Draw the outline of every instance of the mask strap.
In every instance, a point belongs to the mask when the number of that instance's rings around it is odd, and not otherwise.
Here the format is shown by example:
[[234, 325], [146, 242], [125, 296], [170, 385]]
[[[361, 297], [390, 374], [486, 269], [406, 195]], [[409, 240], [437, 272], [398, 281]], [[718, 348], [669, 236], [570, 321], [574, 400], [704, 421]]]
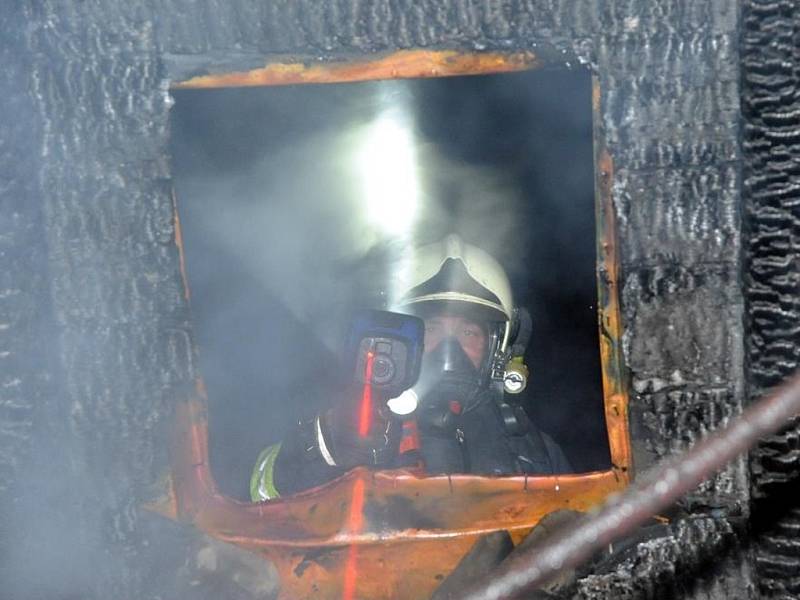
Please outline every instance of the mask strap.
[[511, 321], [510, 319], [506, 321], [505, 326], [503, 338], [500, 348], [500, 351], [505, 354], [507, 350], [508, 345], [511, 332]]

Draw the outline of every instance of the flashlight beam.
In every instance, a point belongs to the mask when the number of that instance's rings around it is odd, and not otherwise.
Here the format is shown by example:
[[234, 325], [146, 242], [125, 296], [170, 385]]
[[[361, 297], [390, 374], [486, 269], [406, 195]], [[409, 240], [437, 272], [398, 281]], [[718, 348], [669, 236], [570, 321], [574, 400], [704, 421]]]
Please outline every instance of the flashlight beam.
[[388, 110], [369, 126], [357, 158], [358, 172], [362, 181], [367, 217], [371, 224], [389, 236], [403, 236], [411, 231], [417, 212], [420, 192], [419, 187], [418, 160], [415, 152], [412, 128], [408, 116], [396, 110]]
[[510, 564], [501, 566], [492, 579], [473, 587], [462, 597], [468, 600], [486, 600], [514, 598], [546, 583], [564, 569], [575, 567], [593, 555], [597, 550], [630, 533], [654, 515], [668, 507], [737, 456], [755, 445], [759, 439], [776, 431], [800, 413], [800, 376], [796, 375], [792, 379], [765, 398], [752, 405], [725, 427], [715, 431], [686, 452], [672, 458], [651, 470], [619, 497], [611, 500], [596, 513], [587, 515], [544, 544], [516, 557]]
[[[349, 528], [351, 532], [355, 532], [360, 531], [363, 526], [363, 509], [365, 493], [364, 481], [358, 478], [354, 483], [351, 505], [348, 522]], [[349, 546], [345, 569], [342, 596], [342, 600], [354, 600], [355, 596], [355, 585], [358, 577], [357, 560], [357, 554], [358, 550], [357, 545], [353, 544]]]
[[365, 367], [365, 380], [360, 407], [359, 422], [359, 435], [361, 439], [366, 438], [371, 427], [372, 415], [372, 396], [371, 392], [372, 388], [371, 384], [373, 371], [374, 355], [374, 351], [369, 351], [366, 356]]
[[[374, 351], [370, 350], [366, 353], [365, 370], [365, 379], [359, 411], [359, 436], [362, 440], [367, 437], [372, 425], [372, 379], [374, 359]], [[363, 509], [365, 492], [363, 479], [355, 479], [348, 521], [349, 530], [355, 534], [363, 528]], [[343, 600], [353, 600], [355, 596], [355, 583], [358, 575], [357, 564], [357, 546], [354, 544], [349, 547], [345, 570], [342, 596]]]

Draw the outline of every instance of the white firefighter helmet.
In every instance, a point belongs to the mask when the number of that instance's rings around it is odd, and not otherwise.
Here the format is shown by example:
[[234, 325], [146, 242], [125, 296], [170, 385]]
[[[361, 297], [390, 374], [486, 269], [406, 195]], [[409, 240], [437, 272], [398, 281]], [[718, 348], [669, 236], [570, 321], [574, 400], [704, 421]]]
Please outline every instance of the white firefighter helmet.
[[505, 352], [508, 343], [514, 306], [510, 282], [501, 265], [489, 254], [476, 246], [463, 242], [458, 235], [452, 234], [438, 242], [417, 248], [409, 252], [408, 260], [403, 269], [396, 309], [411, 312], [425, 316], [430, 309], [438, 309], [445, 304], [449, 309], [467, 312], [487, 321], [504, 323], [499, 351]]

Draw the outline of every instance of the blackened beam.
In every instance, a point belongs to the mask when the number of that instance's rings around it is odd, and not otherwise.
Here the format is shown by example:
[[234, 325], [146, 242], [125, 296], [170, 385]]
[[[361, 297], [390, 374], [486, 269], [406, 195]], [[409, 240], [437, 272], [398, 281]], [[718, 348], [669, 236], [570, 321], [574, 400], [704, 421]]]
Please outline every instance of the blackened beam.
[[510, 599], [547, 583], [562, 570], [578, 566], [601, 548], [630, 533], [649, 519], [670, 506], [733, 459], [756, 444], [759, 439], [776, 431], [800, 413], [800, 376], [796, 376], [764, 398], [750, 406], [723, 428], [717, 429], [685, 452], [666, 460], [646, 473], [623, 493], [609, 499], [600, 509], [587, 514], [551, 537], [548, 541], [504, 562], [491, 577], [468, 590], [463, 598], [473, 600]]

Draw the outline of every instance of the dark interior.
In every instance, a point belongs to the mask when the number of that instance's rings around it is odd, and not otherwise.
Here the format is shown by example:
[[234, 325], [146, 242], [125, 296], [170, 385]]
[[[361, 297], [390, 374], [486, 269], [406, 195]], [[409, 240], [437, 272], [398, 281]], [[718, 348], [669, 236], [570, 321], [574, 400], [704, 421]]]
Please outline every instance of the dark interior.
[[[355, 306], [380, 306], [387, 284], [385, 272], [399, 246], [436, 240], [453, 231], [489, 252], [503, 264], [511, 278], [516, 303], [531, 311], [534, 335], [525, 357], [532, 374], [523, 402], [534, 421], [560, 443], [576, 470], [586, 472], [611, 466], [603, 409], [597, 324], [596, 247], [592, 135], [591, 78], [588, 71], [559, 69], [508, 74], [403, 81], [254, 88], [176, 91], [171, 123], [172, 156], [191, 297], [192, 318], [202, 373], [209, 391], [210, 455], [214, 476], [224, 493], [246, 499], [250, 470], [260, 449], [286, 435], [293, 420], [309, 409], [292, 400], [304, 386], [317, 386], [332, 374], [346, 314]], [[365, 128], [398, 105], [403, 107], [422, 185], [416, 224], [399, 237], [375, 232], [359, 205], [358, 166], [351, 153]]]

